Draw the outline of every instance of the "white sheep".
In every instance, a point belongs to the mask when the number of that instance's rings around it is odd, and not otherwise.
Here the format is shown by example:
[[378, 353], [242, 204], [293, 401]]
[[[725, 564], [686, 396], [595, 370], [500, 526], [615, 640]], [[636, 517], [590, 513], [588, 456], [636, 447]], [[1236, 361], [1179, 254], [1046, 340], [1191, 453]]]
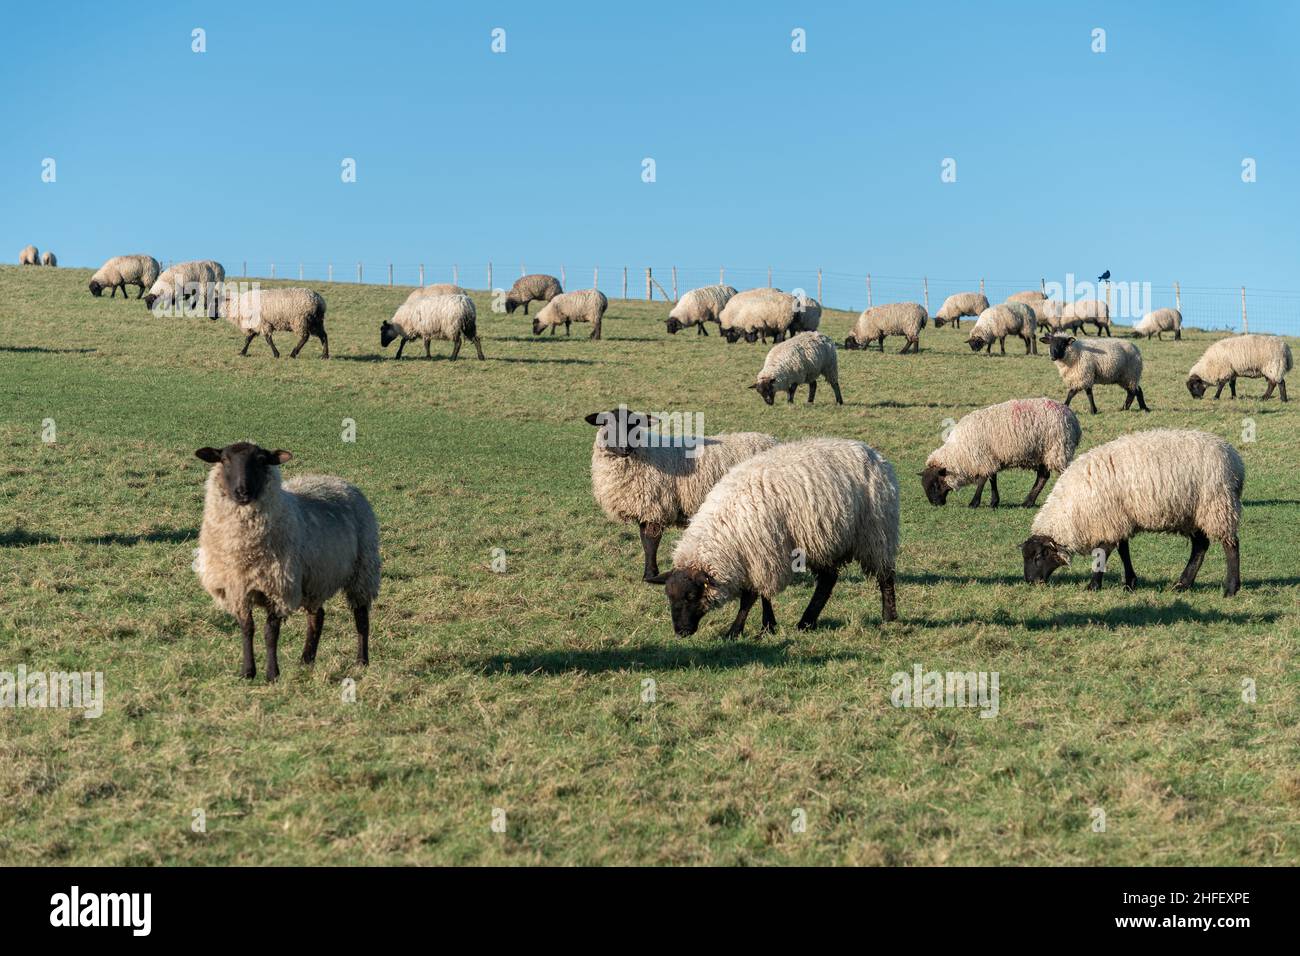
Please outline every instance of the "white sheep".
[[125, 300], [127, 296], [126, 285], [134, 285], [138, 287], [137, 299], [142, 298], [147, 290], [157, 281], [161, 268], [157, 260], [150, 256], [142, 254], [112, 256], [91, 277], [88, 287], [92, 295], [99, 298], [104, 288], [112, 288], [111, 299], [115, 297], [120, 288]]
[[52, 251], [48, 250], [41, 255], [41, 265], [47, 267], [57, 267], [57, 258]]
[[1065, 319], [1065, 304], [1057, 300], [1044, 299], [1033, 303], [1028, 303], [1035, 314], [1037, 327], [1049, 329], [1054, 332], [1071, 331], [1076, 331], [1081, 327], [1084, 320], [1076, 318]]
[[883, 354], [885, 338], [890, 335], [903, 335], [907, 341], [900, 354], [919, 352], [919, 334], [926, 326], [928, 317], [925, 307], [917, 302], [901, 302], [882, 305], [867, 309], [860, 314], [845, 341], [845, 348], [850, 350], [865, 349], [873, 342], [877, 342]]
[[1181, 330], [1182, 318], [1180, 310], [1169, 308], [1162, 308], [1147, 313], [1132, 327], [1132, 337], [1137, 338], [1145, 335], [1149, 340], [1153, 335], [1161, 339], [1164, 331], [1173, 331], [1175, 340], [1181, 340]]
[[1063, 320], [1067, 322], [1077, 320], [1081, 329], [1085, 322], [1092, 322], [1096, 327], [1096, 334], [1100, 335], [1103, 329], [1109, 337], [1111, 333], [1109, 307], [1105, 301], [1084, 299], [1064, 304]]
[[934, 505], [944, 505], [950, 492], [974, 482], [977, 488], [969, 506], [980, 507], [985, 481], [991, 482], [992, 494], [990, 505], [996, 509], [1000, 502], [997, 473], [1008, 468], [1035, 469], [1036, 481], [1024, 502], [1024, 507], [1033, 507], [1051, 472], [1062, 473], [1072, 460], [1081, 436], [1081, 429], [1076, 414], [1063, 404], [1047, 398], [1011, 400], [971, 412], [956, 423], [941, 446], [930, 454], [920, 477], [928, 499]]
[[289, 355], [295, 359], [313, 334], [322, 342], [322, 359], [329, 359], [328, 339], [325, 327], [326, 302], [316, 291], [304, 288], [249, 289], [241, 293], [233, 285], [223, 290], [217, 313], [246, 335], [240, 355], [247, 356], [250, 344], [259, 335], [264, 337], [275, 358], [281, 357], [272, 337], [274, 331], [294, 332], [301, 337]]
[[728, 342], [733, 344], [742, 337], [748, 342], [765, 341], [770, 334], [779, 342], [784, 337], [794, 321], [799, 304], [795, 297], [778, 289], [757, 288], [738, 293], [728, 301], [719, 316], [721, 333]]
[[1041, 302], [1046, 300], [1047, 296], [1042, 291], [1034, 290], [1026, 290], [1013, 294], [1006, 299], [1007, 302], [1019, 302], [1030, 305], [1032, 307]]
[[1211, 541], [1218, 541], [1224, 547], [1227, 569], [1223, 593], [1231, 597], [1240, 587], [1238, 531], [1245, 469], [1239, 453], [1223, 439], [1200, 431], [1161, 429], [1129, 434], [1094, 448], [1077, 458], [1060, 478], [1032, 524], [1031, 537], [1022, 544], [1025, 581], [1044, 583], [1056, 568], [1067, 565], [1072, 554], [1093, 554], [1095, 562], [1089, 588], [1095, 590], [1101, 587], [1106, 558], [1117, 547], [1123, 562], [1125, 590], [1132, 590], [1137, 583], [1129, 552], [1129, 538], [1141, 531], [1186, 535], [1191, 541], [1191, 556], [1174, 589], [1190, 589]]
[[644, 557], [643, 579], [648, 580], [659, 574], [657, 555], [660, 541], [666, 527], [684, 527], [716, 483], [733, 465], [778, 444], [773, 436], [757, 433], [732, 433], [686, 439], [651, 433], [651, 428], [659, 423], [651, 416], [622, 407], [615, 410], [587, 415], [585, 421], [597, 428], [591, 459], [592, 491], [597, 502], [610, 521], [635, 523], [639, 528]]
[[981, 312], [967, 340], [967, 344], [976, 352], [986, 348], [989, 355], [994, 341], [998, 342], [1001, 354], [1005, 354], [1005, 340], [1008, 335], [1015, 335], [1024, 341], [1027, 355], [1036, 351], [1035, 336], [1037, 319], [1032, 308], [1022, 303], [1007, 302], [990, 307]]
[[1210, 385], [1218, 385], [1214, 396], [1217, 400], [1226, 384], [1230, 387], [1232, 398], [1236, 398], [1236, 377], [1263, 378], [1269, 383], [1262, 398], [1269, 399], [1277, 388], [1282, 402], [1288, 401], [1285, 376], [1293, 367], [1291, 347], [1284, 339], [1273, 335], [1245, 334], [1228, 337], [1212, 343], [1190, 371], [1186, 384], [1191, 395], [1199, 400]]
[[528, 306], [533, 301], [548, 302], [563, 292], [560, 283], [554, 276], [542, 274], [530, 274], [522, 277], [514, 282], [505, 299], [505, 307], [507, 314], [511, 314], [522, 305], [525, 314], [528, 314]]
[[30, 265], [35, 266], [40, 264], [38, 247], [29, 244], [21, 250], [19, 258], [19, 265]]
[[466, 294], [466, 290], [457, 285], [449, 283], [438, 283], [416, 288], [410, 293], [405, 301], [408, 303], [420, 298], [433, 295], [447, 295]]
[[708, 335], [705, 323], [709, 321], [720, 323], [720, 316], [728, 301], [737, 294], [737, 290], [728, 285], [714, 285], [688, 290], [674, 305], [667, 318], [666, 325], [668, 334], [675, 334], [682, 329], [696, 326], [698, 335]]
[[243, 645], [242, 677], [255, 677], [253, 607], [265, 608], [266, 679], [273, 682], [279, 675], [277, 651], [281, 622], [301, 607], [307, 614], [307, 632], [301, 661], [306, 664], [314, 662], [324, 619], [323, 603], [341, 590], [353, 612], [357, 636], [357, 663], [368, 664], [369, 611], [380, 590], [379, 528], [374, 512], [362, 492], [337, 477], [310, 475], [297, 477], [281, 485], [280, 465], [293, 458], [287, 450], [270, 451], [242, 441], [222, 448], [204, 447], [195, 451], [196, 457], [212, 465], [207, 478], [197, 569], [200, 581], [217, 605], [240, 621]]
[[214, 319], [221, 300], [220, 287], [226, 277], [222, 265], [212, 260], [193, 260], [174, 264], [159, 275], [144, 296], [144, 302], [149, 311], [154, 311], [156, 305], [163, 309], [168, 309], [183, 300], [186, 309], [201, 310]]
[[569, 336], [571, 322], [586, 322], [594, 326], [589, 339], [598, 340], [602, 338], [602, 318], [609, 304], [606, 296], [597, 289], [585, 289], [557, 295], [546, 304], [533, 319], [533, 333], [538, 336], [548, 327], [553, 331], [562, 322]]
[[1095, 384], [1115, 384], [1125, 388], [1127, 395], [1123, 409], [1128, 410], [1136, 397], [1139, 409], [1149, 413], [1140, 384], [1143, 362], [1140, 350], [1130, 342], [1095, 338], [1084, 338], [1056, 334], [1044, 336], [1040, 341], [1050, 347], [1050, 355], [1067, 390], [1066, 405], [1081, 391], [1087, 394], [1092, 415], [1098, 412], [1092, 390]]
[[405, 303], [397, 309], [391, 320], [382, 323], [380, 329], [381, 347], [386, 347], [395, 339], [401, 340], [394, 358], [400, 360], [406, 341], [419, 338], [423, 340], [426, 356], [431, 359], [430, 342], [434, 339], [453, 342], [453, 348], [450, 357], [452, 361], [457, 359], [464, 338], [473, 343], [479, 360], [485, 360], [476, 325], [476, 311], [473, 301], [465, 294], [419, 296]]
[[808, 385], [808, 403], [813, 403], [819, 377], [825, 377], [833, 389], [837, 404], [843, 404], [838, 378], [837, 356], [834, 342], [826, 335], [813, 331], [794, 334], [788, 339], [773, 346], [769, 351], [755, 382], [749, 387], [756, 390], [768, 405], [773, 405], [776, 392], [786, 392], [789, 404], [793, 402], [797, 387], [801, 384]]
[[800, 289], [794, 293], [795, 305], [794, 316], [788, 328], [789, 335], [807, 331], [815, 331], [819, 329], [822, 312], [822, 307], [819, 301], [804, 294]]
[[984, 311], [989, 308], [990, 302], [983, 293], [971, 291], [958, 293], [948, 296], [934, 317], [934, 324], [936, 328], [940, 328], [950, 321], [956, 328], [960, 328], [960, 321], [963, 316], [977, 317]]
[[695, 633], [704, 613], [734, 598], [739, 600], [739, 611], [726, 636], [741, 637], [748, 612], [757, 599], [762, 598], [762, 632], [774, 631], [777, 624], [770, 600], [791, 582], [797, 570], [807, 569], [817, 577], [814, 594], [798, 625], [800, 629], [814, 628], [844, 564], [857, 560], [864, 574], [874, 575], [881, 593], [883, 621], [896, 620], [895, 563], [899, 537], [899, 492], [893, 468], [878, 452], [861, 442], [834, 438], [813, 438], [778, 446], [737, 464], [713, 487], [675, 547], [672, 570], [654, 577], [650, 583], [664, 583], [676, 634], [684, 637]]

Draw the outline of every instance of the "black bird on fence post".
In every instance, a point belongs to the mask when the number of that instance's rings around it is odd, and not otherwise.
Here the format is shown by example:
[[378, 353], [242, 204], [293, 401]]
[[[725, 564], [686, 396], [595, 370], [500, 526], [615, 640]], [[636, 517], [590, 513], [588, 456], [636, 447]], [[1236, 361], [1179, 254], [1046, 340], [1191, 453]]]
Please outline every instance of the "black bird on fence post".
[[1100, 282], [1109, 280], [1111, 276], [1110, 270], [1106, 270], [1103, 274], [1099, 276], [1097, 281]]

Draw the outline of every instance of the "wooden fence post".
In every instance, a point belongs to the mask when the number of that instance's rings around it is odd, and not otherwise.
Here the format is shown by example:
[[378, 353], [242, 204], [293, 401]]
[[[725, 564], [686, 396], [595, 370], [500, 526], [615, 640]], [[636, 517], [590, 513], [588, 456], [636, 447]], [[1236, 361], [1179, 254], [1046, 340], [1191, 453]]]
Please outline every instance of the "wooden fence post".
[[302, 281], [304, 277], [304, 270], [303, 263], [300, 262], [299, 267], [299, 280]]
[[673, 265], [672, 268], [672, 292], [674, 301], [678, 300], [677, 266]]
[[927, 315], [929, 314], [928, 279], [928, 277], [923, 277], [924, 295], [924, 305]]
[[273, 261], [270, 265], [270, 278], [273, 279], [275, 278], [275, 265]]
[[1040, 290], [1046, 298], [1045, 285], [1045, 277], [1040, 277]]
[[1105, 302], [1108, 314], [1110, 312], [1111, 288], [1111, 282], [1107, 279], [1105, 293]]
[[980, 278], [980, 293], [982, 296], [985, 292], [985, 282], [984, 278]]
[[1180, 286], [1177, 280], [1174, 284], [1176, 306], [1176, 310], [1181, 313], [1181, 303]]
[[772, 267], [769, 266], [768, 270], [767, 279], [767, 286], [769, 289], [772, 288]]
[[593, 289], [598, 289], [598, 285], [599, 267], [594, 265], [593, 270]]
[[867, 307], [872, 308], [872, 292], [871, 275], [867, 274], [866, 278], [867, 300]]
[[622, 299], [628, 299], [628, 271], [626, 265], [623, 268]]
[[821, 303], [823, 295], [822, 290], [822, 269], [819, 267], [817, 275], [817, 298], [819, 303]]
[[332, 283], [333, 281], [333, 267], [332, 262], [328, 264], [327, 269], [328, 281]]
[[389, 262], [388, 267], [388, 284], [391, 288], [393, 285], [393, 264]]
[[424, 264], [420, 262], [419, 267], [419, 285], [422, 289], [425, 283]]
[[492, 264], [489, 260], [487, 267], [487, 281], [489, 293], [493, 292], [493, 269]]
[[567, 279], [564, 265], [561, 265], [561, 288], [567, 288]]
[[520, 272], [520, 276], [521, 278], [526, 274], [525, 271], [525, 267], [523, 263], [521, 262]]
[[646, 267], [646, 297], [647, 301], [652, 301], [652, 296], [653, 292], [652, 287], [652, 271], [651, 267]]
[[358, 260], [357, 267], [357, 282], [360, 284], [363, 280], [363, 272], [362, 263]]
[[1242, 331], [1244, 335], [1249, 332], [1246, 301], [1246, 289], [1244, 285], [1241, 288]]
[[720, 267], [720, 272], [719, 285], [725, 285], [725, 267]]
[[246, 278], [247, 276], [247, 261], [244, 259], [243, 264], [242, 276]]
[[458, 274], [458, 265], [453, 263], [453, 285], [459, 285]]

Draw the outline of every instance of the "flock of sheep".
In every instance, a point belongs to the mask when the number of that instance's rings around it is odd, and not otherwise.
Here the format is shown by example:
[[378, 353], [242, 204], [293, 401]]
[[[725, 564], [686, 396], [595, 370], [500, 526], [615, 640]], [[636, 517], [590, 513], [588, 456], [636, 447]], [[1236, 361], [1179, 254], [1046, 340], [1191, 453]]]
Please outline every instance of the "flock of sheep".
[[[894, 578], [899, 536], [899, 486], [892, 464], [862, 441], [820, 437], [784, 443], [762, 433], [718, 434], [688, 442], [663, 439], [652, 416], [622, 407], [586, 416], [596, 430], [590, 469], [594, 498], [611, 521], [636, 523], [644, 550], [643, 580], [664, 585], [677, 635], [694, 634], [704, 613], [735, 598], [740, 606], [727, 636], [740, 636], [753, 603], [761, 601], [763, 632], [777, 627], [771, 600], [805, 569], [817, 583], [798, 627], [814, 628], [844, 565], [854, 561], [880, 588], [883, 621], [897, 618]], [[980, 506], [986, 482], [998, 507], [997, 473], [1010, 468], [1035, 470], [1036, 481], [1024, 504], [1033, 507], [1053, 470], [1060, 475], [1021, 547], [1025, 581], [1042, 582], [1077, 554], [1095, 556], [1090, 589], [1100, 588], [1106, 557], [1119, 550], [1127, 590], [1136, 586], [1128, 539], [1141, 531], [1175, 533], [1191, 539], [1191, 556], [1175, 588], [1191, 587], [1210, 542], [1221, 543], [1228, 561], [1223, 593], [1234, 595], [1240, 586], [1238, 529], [1245, 467], [1232, 445], [1206, 432], [1163, 429], [1131, 433], [1074, 457], [1083, 431], [1068, 403], [1082, 390], [1095, 414], [1094, 384], [1119, 384], [1144, 412], [1141, 352], [1131, 343], [1112, 339], [1106, 302], [1057, 303], [1036, 292], [1019, 293], [997, 306], [972, 291], [949, 297], [934, 317], [936, 327], [975, 317], [968, 341], [977, 352], [1017, 335], [1032, 354], [1045, 343], [1068, 391], [1064, 403], [1045, 398], [1014, 399], [972, 412], [957, 422], [918, 475], [930, 503], [942, 506], [951, 491], [974, 484], [972, 507]], [[278, 676], [277, 642], [282, 621], [301, 608], [308, 618], [303, 663], [314, 660], [328, 598], [341, 591], [354, 614], [360, 664], [368, 663], [369, 609], [380, 588], [379, 523], [362, 492], [338, 478], [308, 475], [281, 482], [280, 467], [291, 453], [242, 443], [196, 451], [209, 469], [197, 568], [202, 586], [241, 623], [244, 677], [255, 676], [253, 608], [265, 609], [266, 678]], [[774, 289], [737, 290], [720, 284], [689, 291], [666, 317], [668, 333], [713, 322], [728, 342], [775, 340], [752, 387], [768, 404], [806, 384], [810, 403], [824, 377], [842, 405], [835, 343], [819, 331], [821, 303]], [[306, 287], [231, 292], [221, 264], [203, 259], [162, 269], [152, 256], [112, 257], [89, 280], [92, 295], [136, 286], [149, 309], [180, 304], [232, 322], [245, 336], [242, 355], [260, 334], [276, 356], [275, 331], [300, 335], [291, 358], [315, 335], [328, 359], [324, 299]], [[417, 288], [381, 328], [381, 346], [416, 339], [452, 341], [454, 359], [467, 338], [484, 359], [472, 299], [457, 285]], [[1186, 388], [1199, 399], [1210, 385], [1235, 390], [1237, 377], [1263, 377], [1284, 402], [1292, 355], [1284, 339], [1265, 335], [1239, 335], [1216, 341], [1192, 368]], [[553, 276], [533, 275], [519, 279], [503, 299], [507, 314], [541, 301], [533, 320], [534, 334], [585, 321], [599, 340], [607, 299], [596, 289], [565, 293]], [[859, 316], [843, 346], [854, 351], [899, 334], [912, 354], [929, 319], [924, 305], [907, 302], [869, 308]], [[1181, 314], [1166, 308], [1144, 315], [1133, 335], [1181, 334]], [[659, 571], [659, 541], [668, 527], [684, 527], [669, 572]], [[1086, 322], [1094, 325], [1099, 337], [1074, 337]], [[26, 248], [21, 261], [36, 264], [36, 247]]]

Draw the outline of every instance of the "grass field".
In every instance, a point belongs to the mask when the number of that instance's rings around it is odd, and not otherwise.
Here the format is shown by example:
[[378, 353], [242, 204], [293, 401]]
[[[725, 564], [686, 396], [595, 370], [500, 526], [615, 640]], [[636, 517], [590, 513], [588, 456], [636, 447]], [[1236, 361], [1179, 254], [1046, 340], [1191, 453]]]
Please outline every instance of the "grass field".
[[[1223, 552], [1215, 545], [1192, 592], [1170, 590], [1187, 557], [1185, 540], [1148, 535], [1132, 546], [1141, 589], [1122, 592], [1116, 558], [1102, 593], [1088, 593], [1083, 559], [1039, 589], [1022, 583], [1019, 549], [1033, 514], [1019, 507], [970, 510], [961, 491], [942, 509], [928, 505], [915, 475], [949, 419], [1008, 397], [1064, 394], [1048, 357], [972, 355], [961, 331], [927, 329], [919, 355], [841, 352], [844, 407], [824, 387], [815, 406], [767, 406], [748, 388], [764, 348], [663, 332], [664, 303], [612, 301], [602, 341], [531, 336], [528, 317], [494, 315], [476, 294], [487, 362], [447, 360], [380, 353], [378, 329], [408, 290], [324, 283], [333, 358], [323, 363], [314, 339], [297, 361], [275, 360], [260, 340], [240, 359], [240, 336], [223, 321], [150, 318], [140, 302], [90, 298], [86, 270], [2, 268], [0, 283], [0, 669], [104, 671], [105, 713], [95, 721], [64, 710], [0, 710], [0, 863], [206, 864], [431, 863], [1267, 864], [1300, 863], [1300, 561], [1299, 403], [1259, 402], [1262, 382], [1245, 382], [1237, 402], [1192, 401], [1181, 383], [1210, 335], [1142, 344], [1149, 415], [1119, 412], [1122, 390], [1098, 387], [1099, 416], [1082, 415], [1085, 448], [1140, 427], [1193, 426], [1233, 440], [1247, 464], [1240, 595], [1222, 598]], [[622, 403], [652, 411], [702, 411], [708, 432], [753, 428], [787, 438], [829, 434], [866, 440], [894, 463], [904, 490], [897, 623], [881, 627], [878, 591], [854, 569], [842, 577], [816, 632], [793, 629], [812, 589], [806, 580], [776, 599], [779, 633], [763, 640], [721, 641], [734, 607], [713, 613], [691, 640], [673, 637], [662, 589], [642, 585], [636, 529], [608, 524], [589, 492], [591, 430], [581, 416]], [[259, 623], [257, 682], [239, 679], [239, 628], [206, 597], [192, 572], [206, 471], [193, 449], [247, 439], [294, 452], [285, 474], [336, 473], [364, 489], [381, 519], [384, 581], [372, 618], [371, 667], [355, 668], [349, 614], [331, 603], [317, 664], [298, 664], [302, 616], [285, 624], [280, 682], [265, 685]], [[1000, 712], [892, 707], [890, 676], [914, 668], [1000, 673]], [[1033, 476], [1020, 472], [1001, 483], [1007, 503], [1022, 499]], [[829, 312], [822, 327], [841, 342], [852, 316]], [[341, 700], [346, 677], [357, 678], [356, 703]], [[493, 572], [492, 549], [506, 550], [506, 573]], [[656, 681], [656, 701], [642, 702], [643, 679]], [[1106, 832], [1093, 832], [1094, 808], [1105, 810]], [[1243, 679], [1255, 681], [1256, 701], [1243, 701]], [[343, 442], [344, 419], [355, 420], [355, 442]]]

